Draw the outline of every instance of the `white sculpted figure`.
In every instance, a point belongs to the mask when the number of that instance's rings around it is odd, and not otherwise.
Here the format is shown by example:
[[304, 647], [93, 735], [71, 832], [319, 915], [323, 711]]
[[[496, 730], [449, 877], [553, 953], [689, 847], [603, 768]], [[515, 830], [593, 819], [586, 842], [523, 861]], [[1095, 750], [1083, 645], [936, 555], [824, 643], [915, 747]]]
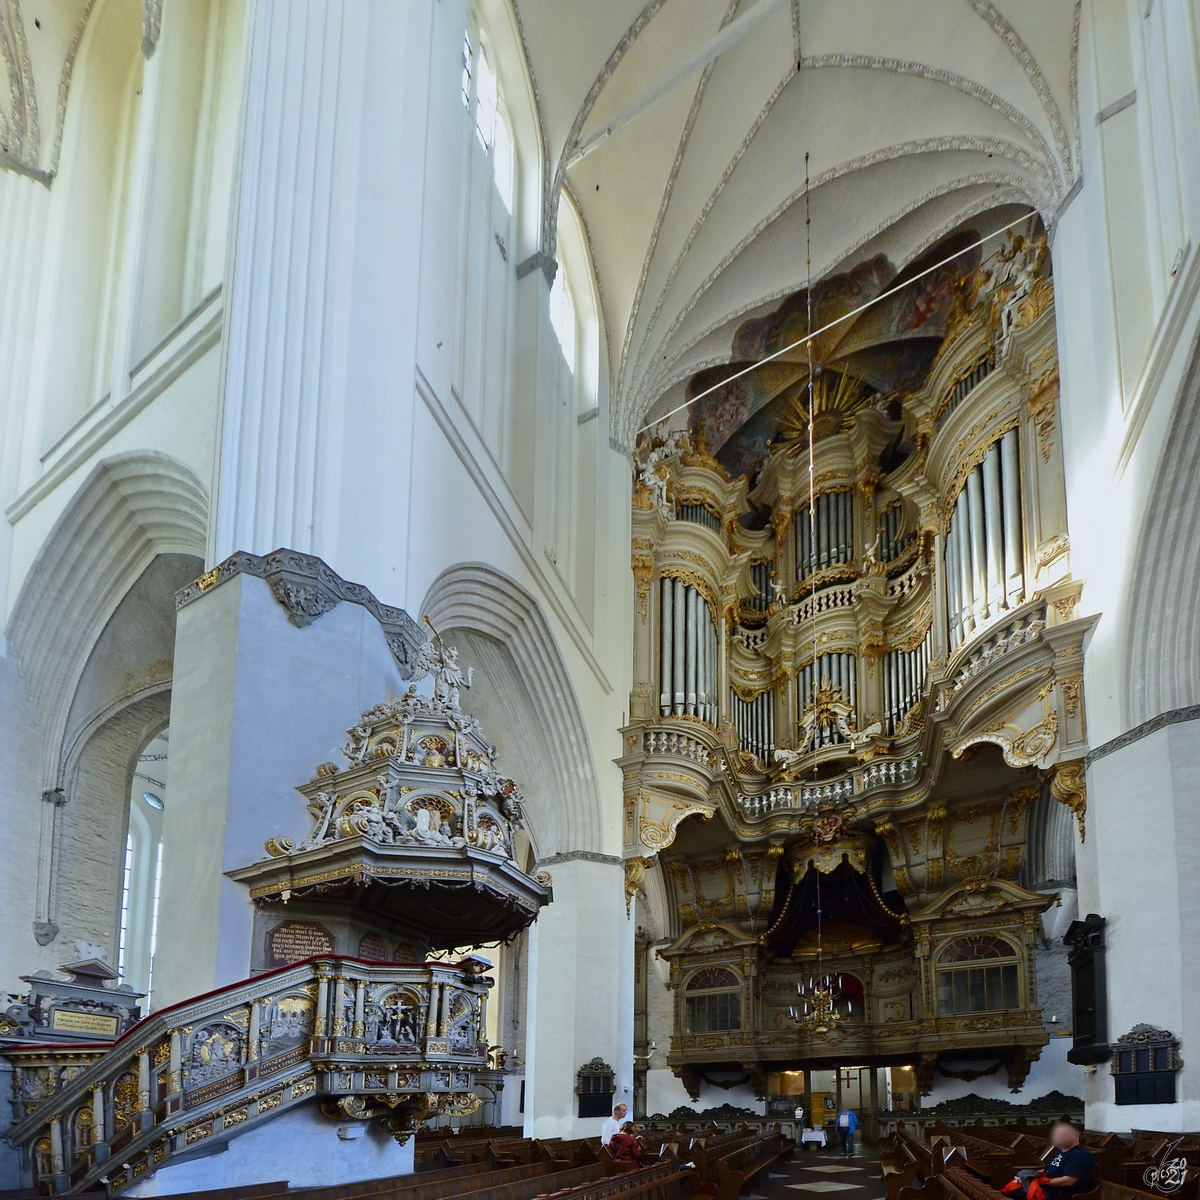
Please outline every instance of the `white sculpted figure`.
[[439, 638], [434, 642], [427, 642], [419, 653], [414, 676], [419, 679], [431, 674], [433, 678], [433, 701], [436, 706], [458, 710], [461, 688], [471, 688], [474, 671], [470, 667], [464, 675], [458, 661], [457, 647], [447, 645]]
[[1001, 247], [997, 253], [998, 263], [980, 289], [982, 297], [997, 296], [1001, 305], [999, 339], [1002, 346], [1006, 343], [1015, 327], [1017, 312], [1021, 302], [1031, 293], [1048, 251], [1044, 238], [1035, 240], [1018, 233], [1007, 246]]
[[668, 502], [666, 471], [661, 469], [666, 460], [679, 454], [683, 448], [683, 432], [677, 432], [667, 438], [663, 445], [650, 451], [638, 474], [638, 481], [650, 491], [656, 508], [668, 516], [672, 515]]
[[463, 838], [452, 837], [451, 828], [440, 812], [430, 807], [422, 807], [415, 813], [416, 823], [411, 835], [418, 843], [434, 846], [461, 847], [466, 844]]
[[332, 815], [335, 805], [335, 797], [325, 791], [317, 792], [317, 800], [315, 805], [310, 804], [309, 810], [317, 819], [315, 828], [311, 836], [299, 845], [299, 850], [305, 850], [312, 849], [324, 843], [329, 835], [329, 828]]

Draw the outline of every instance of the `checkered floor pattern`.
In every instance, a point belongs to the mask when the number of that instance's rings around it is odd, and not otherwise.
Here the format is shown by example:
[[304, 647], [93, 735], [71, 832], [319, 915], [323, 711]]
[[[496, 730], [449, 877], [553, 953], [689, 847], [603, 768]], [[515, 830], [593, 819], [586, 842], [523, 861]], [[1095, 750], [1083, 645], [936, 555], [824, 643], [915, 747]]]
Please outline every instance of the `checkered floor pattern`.
[[880, 1167], [872, 1149], [863, 1151], [861, 1147], [853, 1158], [847, 1159], [836, 1153], [815, 1150], [806, 1152], [798, 1147], [793, 1162], [772, 1170], [769, 1177], [760, 1175], [743, 1195], [742, 1200], [830, 1200], [884, 1200], [886, 1193], [882, 1182]]

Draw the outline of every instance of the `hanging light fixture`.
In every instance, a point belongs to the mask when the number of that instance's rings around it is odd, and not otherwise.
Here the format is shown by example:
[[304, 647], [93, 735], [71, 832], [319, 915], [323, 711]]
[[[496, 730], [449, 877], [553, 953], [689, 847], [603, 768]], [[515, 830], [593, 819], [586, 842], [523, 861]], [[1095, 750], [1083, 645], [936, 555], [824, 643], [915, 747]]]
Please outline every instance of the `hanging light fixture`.
[[[816, 535], [815, 456], [816, 411], [815, 374], [820, 368], [813, 358], [811, 224], [809, 156], [806, 151], [805, 158], [806, 301], [806, 320], [808, 461], [810, 546], [812, 658], [815, 668], [818, 648], [817, 623]], [[842, 996], [842, 976], [824, 970], [822, 930], [821, 871], [816, 867], [817, 971], [796, 986], [800, 1004], [789, 1009], [791, 1019], [814, 1035], [826, 1034], [838, 1028], [847, 1015], [836, 1007]], [[813, 762], [814, 781], [817, 767]]]
[[833, 1031], [845, 1020], [846, 1014], [837, 1008], [837, 1001], [842, 998], [842, 977], [829, 972], [822, 972], [811, 976], [808, 980], [797, 985], [797, 992], [800, 999], [800, 1007], [792, 1006], [789, 1011], [792, 1018], [798, 1025], [805, 1026], [813, 1034], [824, 1034]]

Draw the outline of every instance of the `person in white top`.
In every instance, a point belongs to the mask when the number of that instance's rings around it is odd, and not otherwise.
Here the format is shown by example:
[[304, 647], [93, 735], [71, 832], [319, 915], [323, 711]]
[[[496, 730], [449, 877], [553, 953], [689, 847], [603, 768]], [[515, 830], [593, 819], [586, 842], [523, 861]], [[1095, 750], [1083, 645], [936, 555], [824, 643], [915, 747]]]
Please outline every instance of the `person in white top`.
[[627, 1106], [623, 1103], [619, 1103], [614, 1106], [612, 1116], [603, 1123], [600, 1138], [602, 1146], [607, 1146], [614, 1135], [619, 1132], [627, 1112]]

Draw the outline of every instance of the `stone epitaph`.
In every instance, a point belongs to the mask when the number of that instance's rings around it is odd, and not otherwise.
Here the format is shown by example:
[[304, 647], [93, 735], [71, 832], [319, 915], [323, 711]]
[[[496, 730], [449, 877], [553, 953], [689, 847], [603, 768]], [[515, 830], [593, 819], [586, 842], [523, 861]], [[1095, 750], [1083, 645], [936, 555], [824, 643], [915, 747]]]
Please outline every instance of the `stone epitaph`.
[[335, 945], [333, 937], [323, 925], [312, 921], [284, 921], [269, 931], [267, 939], [267, 968], [271, 969], [287, 966], [317, 954], [335, 953]]

